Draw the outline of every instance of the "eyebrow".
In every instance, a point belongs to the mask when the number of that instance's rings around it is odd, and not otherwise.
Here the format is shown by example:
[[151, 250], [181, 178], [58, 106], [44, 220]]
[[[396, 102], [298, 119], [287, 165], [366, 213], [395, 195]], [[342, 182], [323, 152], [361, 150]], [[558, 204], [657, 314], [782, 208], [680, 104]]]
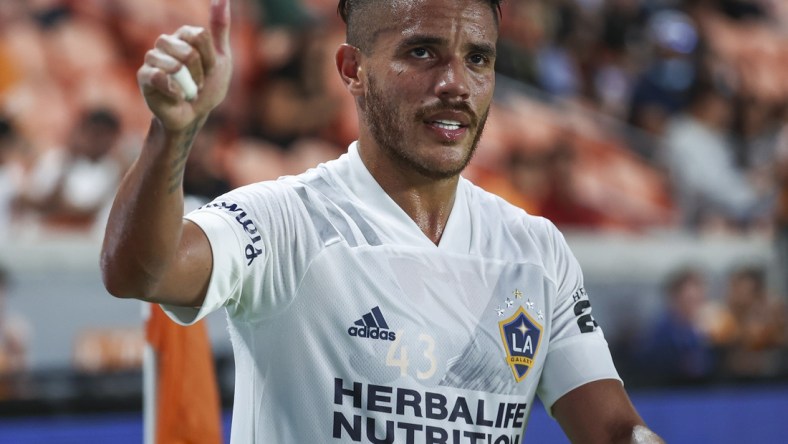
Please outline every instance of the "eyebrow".
[[467, 45], [469, 50], [474, 53], [478, 53], [487, 57], [494, 58], [497, 53], [495, 46], [491, 44], [485, 43], [472, 43]]
[[438, 37], [426, 35], [417, 35], [419, 34], [408, 37], [397, 45], [398, 48], [402, 49], [414, 46], [438, 46], [446, 43], [446, 39]]
[[[438, 46], [447, 44], [447, 40], [443, 38], [427, 35], [413, 35], [405, 39], [397, 45], [397, 48], [401, 50], [409, 47], [420, 46]], [[481, 54], [488, 57], [496, 57], [496, 50], [494, 45], [487, 43], [469, 43], [465, 45], [465, 49], [469, 52]]]

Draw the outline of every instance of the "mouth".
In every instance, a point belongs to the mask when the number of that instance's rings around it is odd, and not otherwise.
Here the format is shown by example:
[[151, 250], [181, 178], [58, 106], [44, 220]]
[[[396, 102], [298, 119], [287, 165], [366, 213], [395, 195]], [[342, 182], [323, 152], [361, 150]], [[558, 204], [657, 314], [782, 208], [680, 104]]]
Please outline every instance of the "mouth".
[[468, 127], [461, 122], [453, 120], [434, 120], [427, 123], [438, 128], [448, 130], [457, 130]]
[[432, 133], [443, 143], [451, 143], [457, 141], [466, 135], [471, 124], [471, 118], [465, 113], [458, 111], [442, 111], [432, 114], [424, 118], [423, 122]]

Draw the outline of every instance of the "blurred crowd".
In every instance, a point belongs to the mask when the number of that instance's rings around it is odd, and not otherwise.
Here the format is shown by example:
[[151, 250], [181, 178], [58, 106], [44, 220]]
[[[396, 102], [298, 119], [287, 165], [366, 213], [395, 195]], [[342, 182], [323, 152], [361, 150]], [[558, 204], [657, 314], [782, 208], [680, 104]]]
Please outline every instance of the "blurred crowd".
[[717, 284], [701, 266], [687, 265], [679, 267], [667, 277], [663, 285], [664, 307], [661, 314], [631, 335], [614, 338], [614, 347], [619, 369], [633, 385], [733, 383], [783, 379], [788, 375], [788, 313], [783, 299], [769, 291], [764, 266], [750, 264], [742, 264], [731, 268]]
[[[788, 212], [785, 185], [788, 180], [788, 83], [783, 80], [788, 68], [788, 4], [775, 0], [515, 0], [504, 3], [498, 63], [499, 93], [480, 150], [466, 175], [532, 213], [547, 216], [562, 227], [640, 232], [652, 228], [685, 228], [703, 233], [775, 233]], [[91, 230], [98, 232], [120, 177], [133, 160], [151, 118], [137, 90], [135, 71], [159, 34], [172, 32], [184, 23], [206, 25], [209, 1], [177, 0], [4, 0], [0, 6], [0, 219], [0, 234], [21, 230]], [[233, 43], [236, 67], [230, 95], [212, 119], [192, 155], [185, 186], [188, 194], [202, 202], [238, 185], [297, 172], [342, 153], [356, 133], [354, 104], [334, 72], [333, 51], [344, 39], [334, 0], [234, 0]]]
[[[533, 214], [544, 215], [564, 229], [645, 233], [651, 230], [686, 230], [700, 234], [753, 234], [773, 238], [783, 258], [788, 257], [788, 25], [788, 2], [780, 0], [509, 0], [504, 2], [497, 65], [497, 94], [480, 147], [465, 176]], [[0, 5], [0, 239], [67, 232], [99, 237], [119, 180], [136, 157], [151, 117], [138, 91], [135, 73], [158, 35], [173, 32], [183, 24], [207, 25], [209, 0], [1, 0]], [[356, 134], [355, 104], [335, 73], [333, 51], [344, 39], [344, 28], [336, 13], [336, 0], [233, 0], [234, 77], [229, 95], [201, 131], [187, 164], [184, 183], [189, 207], [195, 207], [235, 187], [302, 171], [343, 153]], [[760, 271], [744, 270], [732, 274], [728, 292], [751, 292], [746, 296], [729, 294], [715, 326], [689, 327], [686, 340], [763, 349], [786, 340], [750, 330], [745, 321], [775, 314], [768, 331], [784, 329], [784, 307], [777, 309], [764, 302]], [[684, 315], [702, 284], [698, 272], [687, 272], [668, 284], [670, 310], [657, 331], [699, 314]], [[714, 359], [752, 365], [751, 357], [714, 353]], [[703, 367], [708, 358], [704, 352], [688, 359], [687, 367]], [[655, 338], [652, 345], [661, 354], [665, 345]]]

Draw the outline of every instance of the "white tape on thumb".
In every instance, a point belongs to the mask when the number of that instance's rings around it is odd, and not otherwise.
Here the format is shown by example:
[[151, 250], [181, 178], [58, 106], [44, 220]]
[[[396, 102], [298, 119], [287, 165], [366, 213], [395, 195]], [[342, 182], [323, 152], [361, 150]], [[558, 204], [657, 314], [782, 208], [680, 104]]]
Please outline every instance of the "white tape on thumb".
[[182, 66], [179, 71], [173, 74], [173, 79], [177, 82], [184, 92], [186, 100], [190, 101], [194, 99], [198, 92], [198, 88], [186, 66]]

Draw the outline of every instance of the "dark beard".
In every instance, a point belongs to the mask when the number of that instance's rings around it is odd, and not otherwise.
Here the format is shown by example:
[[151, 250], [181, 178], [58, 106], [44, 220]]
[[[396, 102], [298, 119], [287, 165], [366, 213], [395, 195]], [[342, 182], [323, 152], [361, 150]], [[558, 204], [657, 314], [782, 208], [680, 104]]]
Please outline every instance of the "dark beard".
[[463, 111], [474, 117], [470, 127], [476, 130], [471, 147], [462, 163], [455, 167], [437, 168], [423, 163], [401, 145], [406, 140], [404, 130], [409, 122], [403, 121], [406, 117], [399, 115], [377, 86], [375, 79], [368, 75], [369, 88], [361, 107], [366, 122], [377, 144], [386, 152], [389, 157], [401, 165], [431, 179], [441, 180], [457, 176], [464, 170], [472, 158], [475, 152], [488, 116], [489, 108], [478, 120], [467, 104], [455, 105], [439, 105], [419, 112], [415, 118], [418, 122], [422, 122], [424, 116], [436, 111], [447, 109]]

